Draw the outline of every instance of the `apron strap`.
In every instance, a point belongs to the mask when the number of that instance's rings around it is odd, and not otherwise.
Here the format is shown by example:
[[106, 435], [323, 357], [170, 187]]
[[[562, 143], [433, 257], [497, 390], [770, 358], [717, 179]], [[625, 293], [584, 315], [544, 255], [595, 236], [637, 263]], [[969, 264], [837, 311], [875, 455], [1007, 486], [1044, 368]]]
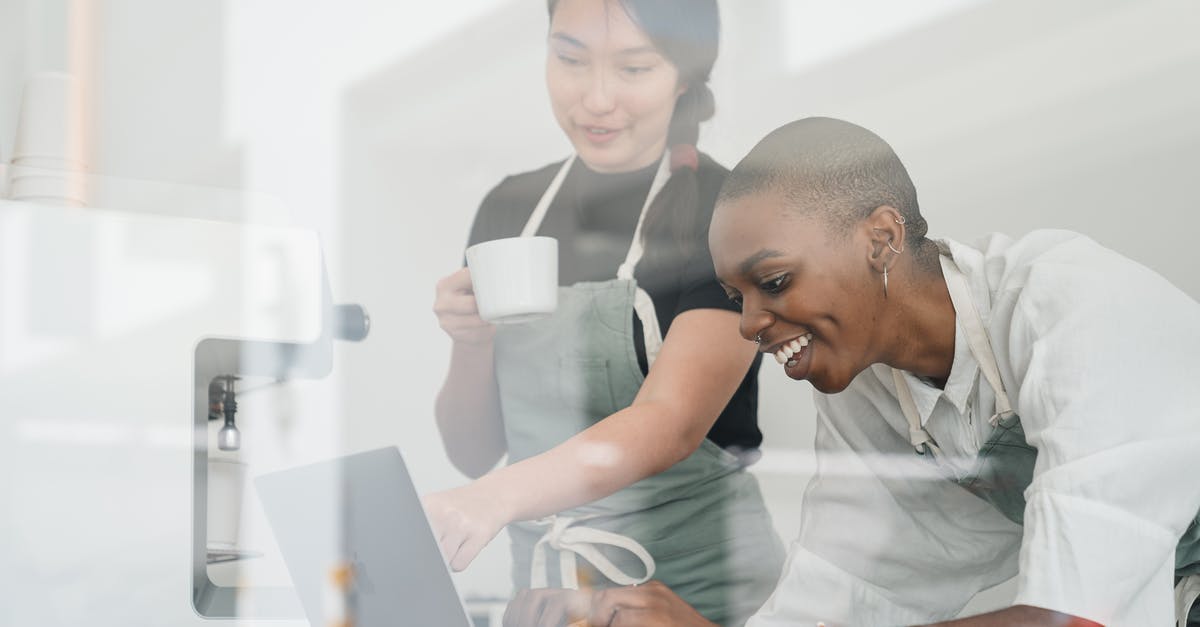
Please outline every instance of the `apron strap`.
[[556, 196], [563, 182], [577, 158], [573, 153], [562, 165], [548, 187], [539, 200], [522, 231], [521, 237], [530, 237], [534, 236], [542, 223], [551, 203]]
[[1183, 578], [1175, 587], [1175, 613], [1178, 627], [1188, 627], [1188, 616], [1200, 595], [1200, 574], [1195, 574]]
[[634, 279], [634, 268], [644, 255], [644, 247], [642, 239], [642, 229], [649, 208], [656, 197], [671, 176], [669, 156], [669, 151], [662, 158], [645, 200], [634, 232], [632, 241], [625, 260], [618, 269], [617, 278], [624, 279]]
[[964, 275], [952, 259], [944, 255], [939, 258], [947, 281], [949, 293], [956, 310], [963, 314], [960, 318], [963, 323], [970, 351], [975, 357], [985, 378], [994, 391], [996, 407], [996, 413], [989, 418], [989, 422], [994, 428], [1002, 418], [1014, 413], [1011, 403], [1004, 386], [990, 341]]
[[[569, 517], [553, 516], [543, 520], [550, 522], [550, 528], [534, 546], [531, 570], [531, 588], [536, 589], [548, 587], [547, 550], [554, 549], [559, 551], [561, 587], [569, 589], [579, 589], [576, 556], [581, 557], [591, 564], [613, 583], [624, 586], [640, 584], [650, 580], [656, 569], [655, 560], [642, 545], [632, 538], [612, 532], [581, 526], [571, 526], [577, 521]], [[637, 578], [622, 571], [598, 550], [597, 545], [608, 545], [626, 550], [641, 560], [645, 568], [645, 575]]]
[[[618, 269], [617, 279], [633, 280], [635, 268], [645, 252], [642, 237], [642, 229], [649, 208], [671, 175], [669, 152], [662, 157], [638, 218], [631, 244], [625, 259]], [[663, 337], [652, 299], [641, 287], [636, 287], [634, 310], [642, 324], [643, 337], [648, 367], [652, 366], [662, 346]], [[574, 154], [563, 163], [531, 214], [521, 233], [521, 237], [531, 237], [538, 231], [552, 202], [578, 156]]]
[[908, 423], [910, 443], [914, 446], [918, 454], [923, 455], [931, 452], [936, 458], [941, 452], [932, 436], [921, 425], [920, 415], [908, 384], [900, 370], [893, 368], [892, 373], [900, 405]]

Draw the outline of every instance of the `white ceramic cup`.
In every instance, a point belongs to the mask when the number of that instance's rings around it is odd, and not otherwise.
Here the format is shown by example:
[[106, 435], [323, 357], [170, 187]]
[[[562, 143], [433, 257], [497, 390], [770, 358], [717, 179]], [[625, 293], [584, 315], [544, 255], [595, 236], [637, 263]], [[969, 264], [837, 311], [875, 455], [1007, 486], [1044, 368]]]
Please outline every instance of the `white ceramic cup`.
[[488, 322], [503, 324], [525, 322], [552, 314], [557, 306], [558, 277], [557, 240], [549, 237], [516, 237], [487, 241], [470, 247], [465, 251], [480, 317]]
[[207, 547], [213, 549], [234, 550], [238, 545], [244, 489], [246, 481], [246, 465], [242, 462], [230, 459], [210, 458], [208, 462], [207, 491]]

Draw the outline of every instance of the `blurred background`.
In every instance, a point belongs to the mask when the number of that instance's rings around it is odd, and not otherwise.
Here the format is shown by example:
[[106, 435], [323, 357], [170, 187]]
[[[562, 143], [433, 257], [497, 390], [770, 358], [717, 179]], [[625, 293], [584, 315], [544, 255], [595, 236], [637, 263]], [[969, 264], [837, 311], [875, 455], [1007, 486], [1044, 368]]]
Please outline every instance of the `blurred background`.
[[[448, 365], [449, 343], [431, 312], [435, 281], [459, 267], [471, 220], [480, 200], [502, 177], [562, 159], [570, 148], [551, 117], [543, 80], [546, 7], [536, 0], [357, 0], [294, 2], [278, 0], [0, 0], [0, 163], [12, 158], [24, 84], [39, 71], [68, 72], [82, 93], [83, 148], [91, 173], [156, 193], [103, 209], [276, 224], [317, 234], [335, 301], [361, 303], [372, 316], [369, 340], [334, 344], [334, 366], [324, 385], [283, 395], [260, 423], [244, 409], [245, 456], [266, 466], [395, 444], [403, 450], [420, 492], [464, 483], [444, 456], [432, 417], [433, 399]], [[1200, 298], [1196, 177], [1200, 171], [1200, 8], [1196, 0], [913, 0], [722, 0], [723, 45], [712, 83], [718, 115], [703, 128], [699, 147], [730, 167], [768, 131], [795, 118], [825, 114], [867, 126], [891, 143], [910, 171], [933, 234], [970, 242], [996, 230], [1016, 237], [1038, 227], [1076, 229], [1154, 269], [1195, 298]], [[185, 539], [191, 534], [191, 414], [186, 404], [155, 411], [164, 426], [153, 438], [115, 439], [110, 429], [90, 430], [86, 404], [69, 415], [42, 416], [28, 388], [49, 396], [77, 353], [95, 345], [102, 333], [87, 322], [103, 295], [71, 297], [70, 316], [43, 316], [44, 299], [17, 283], [22, 261], [12, 251], [28, 232], [1, 221], [0, 254], [0, 430], [7, 448], [69, 467], [82, 456], [120, 457], [148, 442], [162, 449], [151, 463], [174, 464], [175, 475], [128, 467], [119, 481], [179, 481], [154, 493], [173, 504], [139, 536], [179, 561], [180, 587], [164, 591], [180, 614], [153, 624], [184, 624], [198, 619], [189, 609]], [[801, 495], [812, 468], [812, 391], [764, 363], [760, 401], [765, 455], [755, 468], [784, 541], [796, 536]], [[86, 591], [105, 572], [123, 582], [103, 588], [114, 595], [154, 570], [129, 570], [126, 556], [104, 551], [61, 568], [53, 541], [13, 562], [0, 555], [0, 584], [27, 581], [26, 594], [47, 604], [75, 598], [41, 624], [70, 624], [96, 607]], [[9, 551], [37, 526], [55, 528], [66, 510], [21, 509], [72, 479], [49, 480], [9, 454], [0, 484]], [[458, 579], [461, 592], [473, 598], [504, 598], [509, 592], [507, 542], [501, 537]], [[214, 580], [287, 575], [255, 573], [252, 558], [207, 571]], [[976, 600], [972, 609], [999, 606], [1012, 592], [1003, 587]], [[265, 532], [252, 503], [242, 519], [249, 538]], [[0, 610], [0, 622], [23, 625], [21, 609]], [[172, 317], [203, 306], [181, 296]], [[204, 295], [220, 297], [213, 281], [203, 280]], [[62, 339], [51, 353], [36, 347]], [[36, 234], [50, 246], [54, 231]], [[252, 277], [235, 279], [253, 290]]]

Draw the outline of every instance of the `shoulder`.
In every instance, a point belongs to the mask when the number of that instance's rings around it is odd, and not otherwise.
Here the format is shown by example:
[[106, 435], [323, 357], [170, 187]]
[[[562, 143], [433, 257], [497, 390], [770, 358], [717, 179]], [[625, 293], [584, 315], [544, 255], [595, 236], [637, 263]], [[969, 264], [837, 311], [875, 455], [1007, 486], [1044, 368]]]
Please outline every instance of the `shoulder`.
[[[1076, 359], [1085, 354], [1101, 360], [1103, 355], [1093, 353], [1096, 346], [1112, 346], [1118, 337], [1127, 359], [1134, 349], [1170, 351], [1172, 346], [1200, 346], [1200, 304], [1157, 273], [1081, 234], [1058, 230], [1034, 231], [1018, 239], [992, 235], [975, 248], [951, 245], [954, 259], [971, 278], [976, 303], [982, 303], [981, 312], [998, 337], [1008, 337], [999, 350], [1008, 352], [1013, 367], [1019, 372], [1033, 361], [1036, 350], [1051, 355], [1055, 360]], [[978, 290], [990, 292], [981, 297]]]
[[1127, 301], [1130, 294], [1153, 295], [1184, 294], [1155, 272], [1081, 234], [1065, 230], [1036, 230], [1016, 239], [1000, 234], [989, 235], [974, 246], [967, 246], [943, 239], [940, 244], [948, 249], [956, 263], [968, 274], [983, 277], [993, 296], [1001, 297], [1005, 294], [1020, 293], [1025, 298], [1034, 297], [1046, 302], [1057, 302], [1064, 306], [1090, 305], [1102, 301]]
[[697, 172], [698, 196], [702, 209], [710, 215], [721, 187], [730, 171], [705, 153], [701, 153]]
[[558, 161], [538, 169], [508, 176], [490, 190], [485, 196], [477, 212], [471, 234], [469, 244], [518, 235], [537, 203], [562, 165], [563, 161]]
[[506, 177], [489, 192], [485, 198], [485, 205], [490, 203], [499, 204], [528, 203], [532, 197], [534, 203], [541, 197], [564, 162], [560, 160], [537, 169], [512, 175]]

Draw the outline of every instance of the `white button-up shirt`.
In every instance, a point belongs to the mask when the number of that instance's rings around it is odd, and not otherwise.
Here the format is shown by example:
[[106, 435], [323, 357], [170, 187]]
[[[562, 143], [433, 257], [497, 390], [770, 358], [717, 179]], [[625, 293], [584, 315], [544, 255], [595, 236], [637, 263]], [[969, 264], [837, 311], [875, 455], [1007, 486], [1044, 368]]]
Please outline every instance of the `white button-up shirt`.
[[777, 590], [747, 627], [824, 624], [874, 626], [922, 623], [953, 618], [977, 591], [1018, 575], [1016, 603], [1051, 609], [1113, 626], [1173, 625], [1173, 579], [1176, 544], [1200, 507], [1200, 305], [1160, 276], [1080, 235], [1062, 231], [1038, 231], [1018, 240], [992, 235], [979, 249], [945, 242], [967, 280], [996, 355], [1001, 377], [1037, 456], [1022, 528], [950, 479], [968, 472], [989, 433], [995, 398], [966, 344], [961, 319], [957, 325], [952, 370], [943, 390], [906, 374], [924, 425], [943, 451], [942, 468], [914, 453], [889, 366], [877, 364], [864, 371], [839, 395], [817, 395], [817, 474], [805, 493], [802, 524]]

